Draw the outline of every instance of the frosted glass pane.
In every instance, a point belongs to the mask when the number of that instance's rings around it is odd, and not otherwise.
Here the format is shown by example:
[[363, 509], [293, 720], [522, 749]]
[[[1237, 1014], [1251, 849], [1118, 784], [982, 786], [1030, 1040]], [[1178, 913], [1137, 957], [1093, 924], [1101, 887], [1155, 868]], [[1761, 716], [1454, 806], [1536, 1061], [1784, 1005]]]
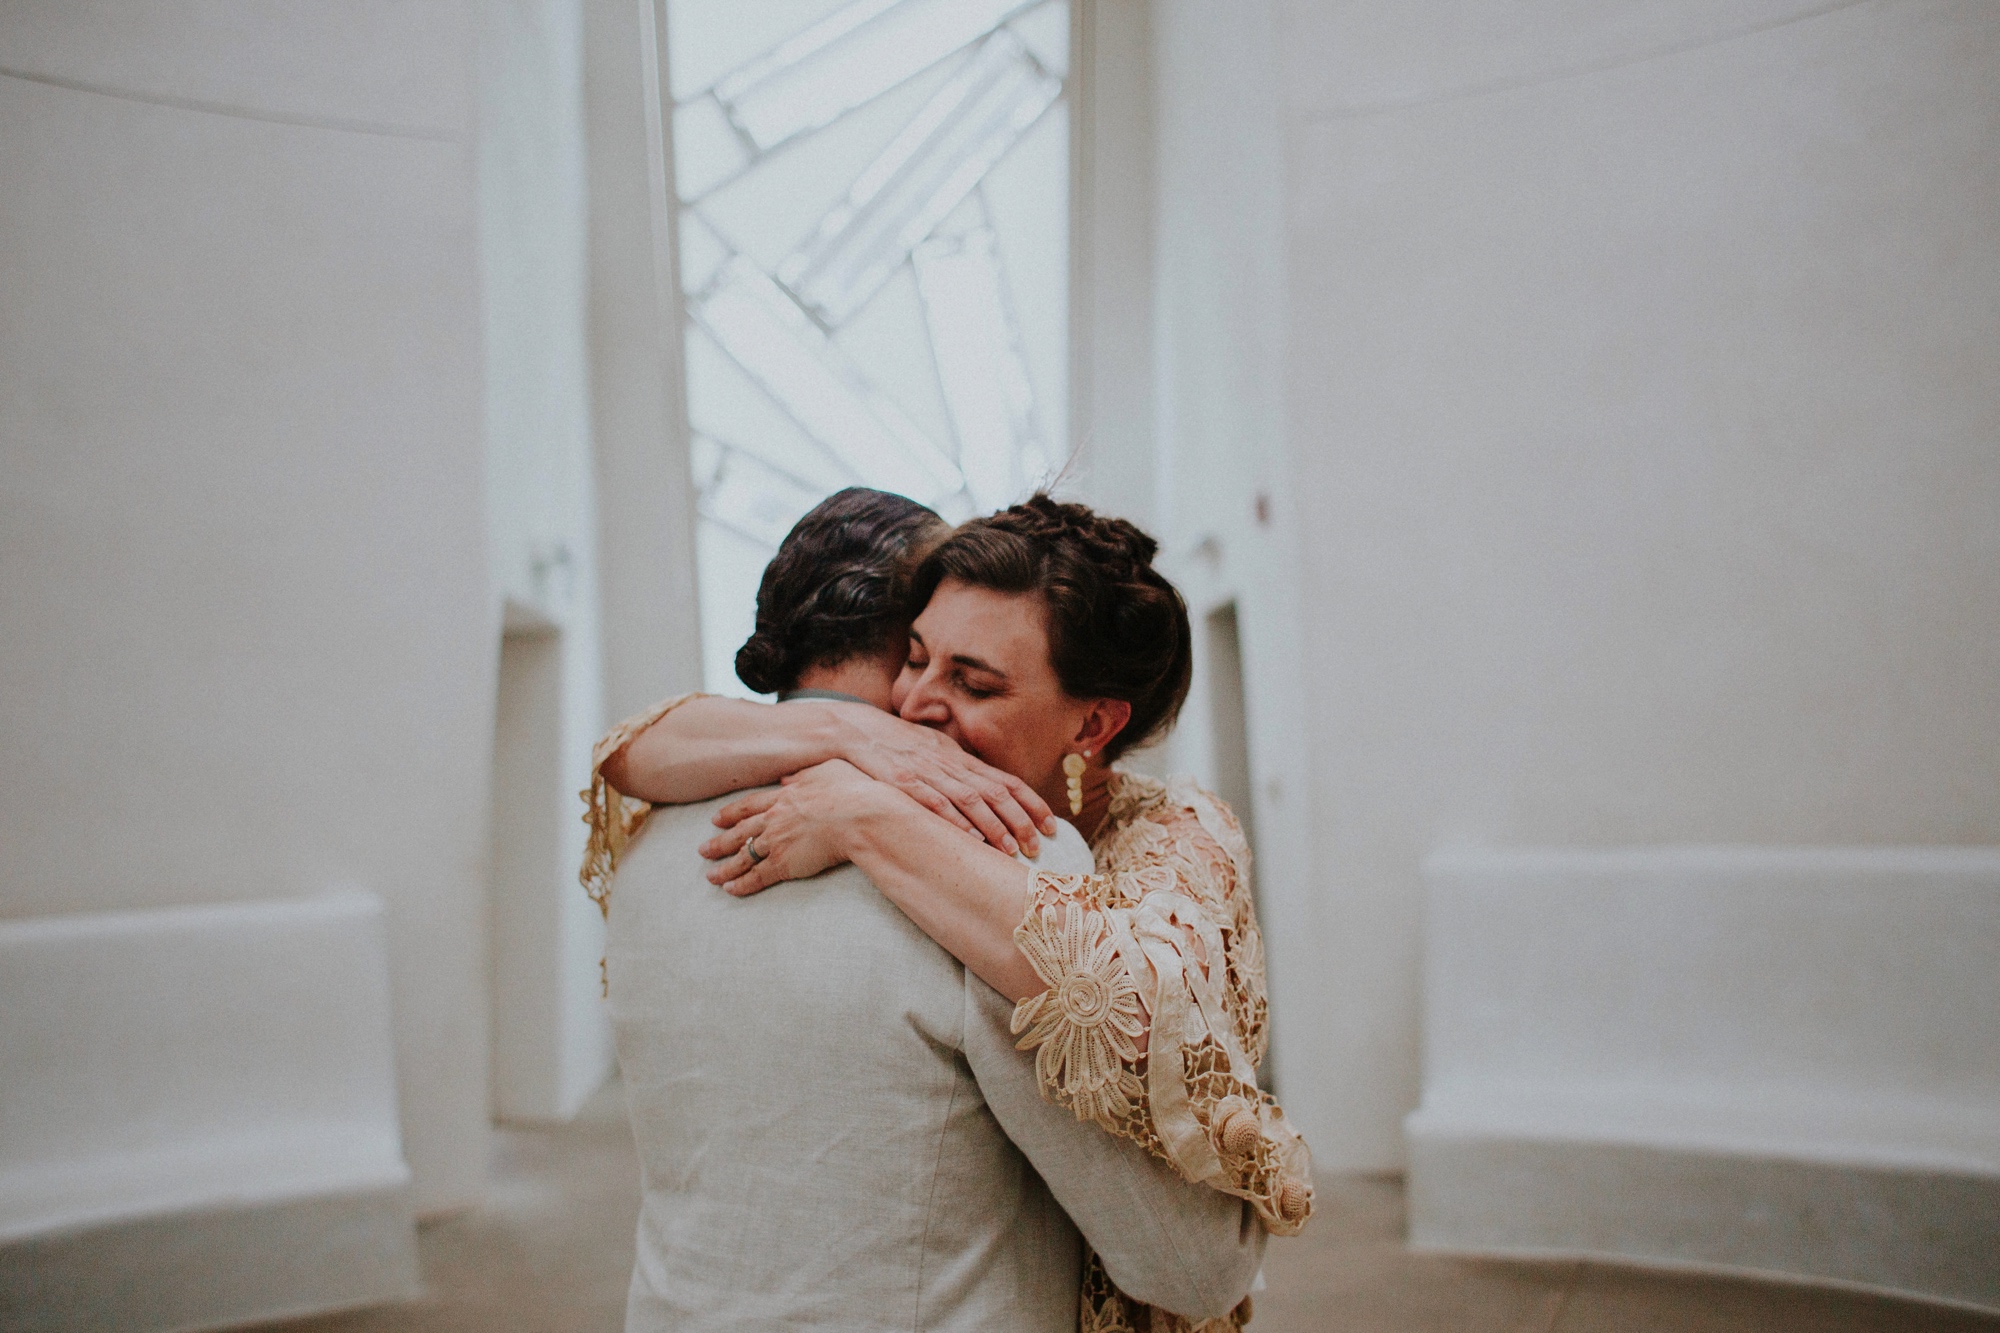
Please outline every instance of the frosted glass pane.
[[962, 487], [931, 506], [948, 524], [957, 525], [974, 516], [975, 511], [966, 492]]
[[882, 0], [860, 0], [784, 44], [768, 58], [751, 63], [716, 83], [715, 94], [759, 148], [769, 148], [825, 124], [878, 95], [983, 35], [1023, 5], [1019, 0], [906, 0], [886, 6]]
[[960, 446], [958, 459], [975, 512], [992, 512], [1021, 498], [1032, 485], [1045, 479], [1047, 460], [1033, 432], [1030, 389], [1005, 295], [992, 232], [983, 229], [962, 238], [938, 239], [918, 248], [914, 259], [939, 375]]
[[786, 40], [848, 4], [846, 0], [671, 0], [667, 6], [671, 97], [682, 102], [697, 96], [730, 72], [772, 52]]
[[981, 187], [998, 246], [1034, 392], [1039, 433], [1057, 467], [1068, 457], [1069, 177], [1068, 101], [1056, 105], [989, 174]]
[[697, 291], [707, 286], [731, 253], [695, 210], [683, 210], [679, 224], [678, 235], [682, 287], [684, 291]]
[[733, 657], [755, 628], [755, 596], [764, 570], [775, 551], [707, 517], [696, 518], [696, 552], [705, 690], [712, 693], [758, 699], [735, 675]]
[[777, 276], [826, 322], [836, 326], [864, 304], [918, 243], [924, 240], [1060, 95], [1061, 83], [1035, 66], [1018, 39], [1003, 31], [979, 46], [901, 134], [855, 181], [845, 200], [830, 212], [810, 241], [778, 266]]
[[751, 453], [792, 476], [830, 492], [856, 483], [860, 478], [809, 438], [699, 326], [686, 330], [686, 357], [690, 422], [694, 430], [730, 446]]
[[694, 432], [690, 441], [691, 474], [698, 493], [705, 492], [714, 481], [719, 471], [724, 450], [720, 444], [706, 435]]
[[701, 201], [702, 210], [736, 249], [769, 271], [813, 233], [828, 211], [844, 198], [858, 175], [898, 136], [951, 73], [946, 66], [922, 74], [827, 127], [763, 156], [738, 178], [724, 183]]
[[677, 193], [683, 201], [694, 199], [742, 170], [749, 160], [748, 151], [716, 102], [704, 98], [675, 108], [673, 119], [674, 150]]
[[962, 236], [989, 225], [986, 208], [978, 190], [958, 205], [933, 231], [933, 237], [947, 237]]
[[1070, 15], [1068, 5], [1061, 3], [1044, 3], [1012, 20], [1008, 25], [1023, 41], [1038, 61], [1051, 72], [1060, 77], [1067, 77], [1070, 45]]
[[1069, 130], [1061, 93], [1069, 56], [1069, 4], [1049, 0], [666, 0], [677, 190], [684, 202], [677, 255], [688, 315], [685, 355], [705, 682], [715, 692], [746, 696], [732, 658], [753, 627], [755, 590], [778, 541], [810, 506], [844, 485], [868, 484], [913, 496], [954, 522], [1017, 499], [1061, 457], [1066, 415]]
[[869, 484], [930, 503], [962, 485], [957, 469], [892, 402], [880, 393], [769, 278], [741, 258], [730, 260], [711, 291], [691, 311], [712, 337], [812, 437]]
[[836, 344], [852, 358], [859, 369], [910, 415], [927, 436], [943, 445], [955, 438], [937, 380], [926, 324], [913, 273], [907, 265], [899, 269], [872, 301], [833, 336]]
[[771, 468], [746, 454], [724, 449], [716, 475], [699, 500], [700, 514], [775, 549], [795, 523], [823, 497], [823, 493]]

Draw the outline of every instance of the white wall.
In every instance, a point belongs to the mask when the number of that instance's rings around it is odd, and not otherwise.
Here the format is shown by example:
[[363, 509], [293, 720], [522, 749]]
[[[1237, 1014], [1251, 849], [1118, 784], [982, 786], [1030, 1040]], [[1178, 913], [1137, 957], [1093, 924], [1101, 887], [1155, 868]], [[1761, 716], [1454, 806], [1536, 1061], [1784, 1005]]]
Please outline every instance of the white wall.
[[1187, 598], [1195, 624], [1196, 674], [1182, 722], [1157, 766], [1221, 782], [1215, 723], [1217, 668], [1210, 663], [1207, 623], [1217, 609], [1234, 604], [1245, 672], [1243, 698], [1251, 770], [1249, 823], [1253, 832], [1260, 917], [1265, 933], [1274, 1012], [1272, 1069], [1288, 1108], [1319, 1105], [1322, 1069], [1313, 1011], [1319, 996], [1303, 986], [1314, 967], [1317, 921], [1306, 751], [1296, 740], [1304, 702], [1297, 552], [1301, 505], [1291, 486], [1285, 413], [1286, 270], [1283, 139], [1275, 14], [1268, 3], [1221, 6], [1179, 0], [1154, 7], [1153, 37], [1156, 203], [1153, 308], [1158, 532], [1165, 546], [1164, 564]]
[[1156, 501], [1152, 345], [1154, 209], [1151, 5], [1147, 0], [1077, 0], [1072, 9], [1071, 151], [1070, 458], [1057, 489], [1146, 526], [1152, 521]]
[[484, 313], [492, 578], [512, 628], [532, 642], [513, 643], [502, 658], [495, 793], [493, 908], [491, 916], [495, 1113], [507, 1119], [563, 1119], [573, 1113], [608, 1074], [613, 1054], [600, 994], [603, 921], [575, 881], [586, 838], [575, 793], [588, 784], [589, 747], [605, 727], [592, 440], [590, 329], [590, 211], [586, 161], [583, 6], [580, 0], [510, 0], [479, 8], [480, 244]]
[[[1270, 546], [1222, 583], [1250, 588], [1300, 570], [1300, 651], [1253, 663], [1252, 697], [1294, 701], [1302, 744], [1274, 741], [1310, 767], [1308, 875], [1283, 885], [1265, 849], [1264, 912], [1298, 928], [1274, 944], [1281, 1084], [1325, 1166], [1366, 1169], [1400, 1164], [1399, 1117], [1416, 1102], [1420, 857], [1446, 844], [1973, 843], [2000, 838], [2000, 454], [2000, 380], [2000, 18], [1989, 4], [1910, 0], [1833, 6], [1774, 0], [1508, 4], [1461, 0], [1447, 5], [1159, 7], [1161, 398], [1176, 550], [1211, 522], [1225, 562], [1245, 559], [1240, 497], [1252, 477], [1275, 477]], [[1258, 322], [1264, 254], [1282, 250], [1282, 331]], [[1278, 425], [1258, 366], [1285, 368]], [[1273, 191], [1284, 199], [1280, 234], [1266, 225]], [[1197, 447], [1231, 466], [1197, 474]]]
[[623, 0], [514, 0], [481, 8], [481, 243], [485, 312], [493, 580], [511, 630], [502, 656], [496, 768], [492, 949], [495, 1111], [505, 1119], [562, 1119], [573, 1113], [610, 1071], [612, 1055], [601, 999], [602, 920], [575, 880], [585, 835], [576, 794], [587, 782], [589, 749], [611, 720], [699, 684], [700, 656], [693, 574], [693, 498], [681, 386], [679, 285], [672, 264], [668, 153], [657, 75], [660, 53], [654, 7]]
[[426, 1210], [474, 1198], [485, 1173], [486, 1067], [480, 933], [495, 631], [484, 560], [469, 18], [461, 4], [50, 3], [0, 10], [0, 294], [0, 755], [0, 910], [11, 916], [306, 894], [356, 884], [387, 900], [405, 1148]]

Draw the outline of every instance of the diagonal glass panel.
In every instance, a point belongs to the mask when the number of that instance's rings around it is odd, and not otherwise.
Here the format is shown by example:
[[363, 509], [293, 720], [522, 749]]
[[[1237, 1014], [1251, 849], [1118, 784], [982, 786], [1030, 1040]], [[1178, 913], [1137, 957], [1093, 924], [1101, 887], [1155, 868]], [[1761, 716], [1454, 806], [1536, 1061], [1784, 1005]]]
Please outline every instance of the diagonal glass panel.
[[711, 288], [689, 303], [692, 316], [737, 363], [808, 433], [870, 485], [904, 494], [923, 503], [934, 503], [963, 484], [958, 470], [891, 401], [875, 389], [781, 289], [751, 263], [739, 257], [725, 264]]
[[689, 420], [693, 431], [753, 454], [771, 466], [830, 492], [857, 481], [855, 474], [813, 439], [699, 326], [689, 328], [685, 338]]
[[858, 0], [718, 81], [712, 92], [761, 152], [830, 122], [980, 37], [1029, 4], [1016, 0]]
[[690, 437], [690, 470], [698, 495], [705, 492], [715, 479], [720, 469], [724, 448], [719, 442], [696, 430]]
[[731, 251], [698, 211], [686, 208], [681, 214], [678, 235], [680, 254], [680, 274], [683, 291], [695, 291], [707, 286], [723, 263], [730, 257]]
[[1024, 41], [1040, 63], [1052, 73], [1064, 77], [1068, 75], [1070, 32], [1070, 7], [1058, 1], [1045, 3], [1018, 16], [1007, 25]]
[[728, 103], [754, 97], [758, 91], [783, 78], [832, 49], [890, 9], [894, 9], [901, 0], [853, 0], [786, 38], [774, 48], [741, 64], [716, 80], [712, 90]]
[[957, 61], [946, 61], [930, 68], [832, 124], [756, 158], [746, 169], [718, 184], [699, 200], [700, 212], [736, 250], [769, 271], [813, 233], [829, 210], [845, 198], [857, 176], [898, 136], [953, 74]]
[[909, 254], [966, 196], [1061, 94], [1061, 81], [1041, 70], [1015, 35], [1002, 31], [989, 38], [854, 183], [845, 199], [826, 216], [814, 236], [781, 263], [776, 273], [806, 307], [831, 326], [838, 326], [872, 296]]
[[764, 56], [808, 27], [851, 5], [850, 0], [737, 0], [666, 0], [667, 26], [666, 52], [673, 100], [688, 101], [710, 89], [719, 79]]
[[1008, 296], [1022, 344], [1035, 399], [1039, 433], [1058, 468], [1067, 455], [1069, 275], [1069, 103], [1065, 100], [1054, 105], [987, 176], [973, 195], [995, 235]]
[[733, 657], [754, 629], [755, 599], [763, 571], [774, 553], [773, 546], [746, 536], [726, 524], [699, 514], [696, 523], [696, 558], [700, 581], [698, 601], [705, 688], [712, 693], [740, 697], [755, 697], [735, 675]]
[[962, 237], [937, 239], [916, 248], [913, 259], [939, 375], [959, 443], [959, 463], [975, 512], [990, 512], [1011, 503], [1046, 478], [1047, 460], [1034, 428], [1032, 392], [1007, 299], [992, 230], [980, 229]]
[[955, 437], [936, 372], [921, 300], [912, 269], [904, 264], [868, 305], [830, 336], [877, 389], [888, 395], [931, 439], [947, 450]]
[[981, 196], [984, 192], [983, 188], [967, 198], [933, 229], [932, 237], [949, 236], [962, 236], [987, 224], [987, 212]]
[[696, 432], [691, 439], [691, 461], [698, 497], [705, 496], [724, 471], [724, 460], [738, 456], [755, 463], [757, 467], [806, 493], [821, 498], [853, 483], [851, 478], [832, 486], [815, 479], [801, 477], [771, 460], [758, 450]]
[[746, 454], [724, 448], [714, 476], [702, 492], [697, 507], [703, 516], [724, 524], [742, 534], [775, 548], [798, 520], [828, 493], [808, 486]]
[[684, 201], [698, 198], [714, 186], [739, 174], [750, 161], [750, 150], [716, 101], [706, 97], [679, 106], [674, 109], [672, 129], [677, 196]]

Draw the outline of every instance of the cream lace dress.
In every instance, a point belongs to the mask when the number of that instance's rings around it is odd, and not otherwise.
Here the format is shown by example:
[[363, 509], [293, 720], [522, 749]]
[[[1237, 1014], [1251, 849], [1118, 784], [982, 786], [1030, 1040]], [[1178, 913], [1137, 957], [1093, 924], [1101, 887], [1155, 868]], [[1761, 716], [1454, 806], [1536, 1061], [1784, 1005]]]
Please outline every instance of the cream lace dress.
[[[1184, 779], [1170, 782], [1114, 771], [1108, 815], [1093, 838], [1096, 874], [1036, 873], [1034, 897], [1014, 938], [1048, 989], [1018, 1004], [1012, 1022], [1023, 1050], [1032, 1050], [1045, 1096], [1168, 1161], [1185, 1178], [1246, 1199], [1274, 1234], [1295, 1234], [1311, 1214], [1310, 1154], [1305, 1144], [1255, 1078], [1267, 1045], [1267, 1006], [1262, 946], [1251, 890], [1248, 847], [1239, 825], [1223, 803]], [[594, 749], [591, 787], [583, 792], [590, 835], [581, 880], [593, 899], [605, 908], [619, 855], [652, 808], [610, 789], [599, 773], [603, 762], [682, 700], [677, 697], [618, 725]], [[1229, 1333], [1249, 1320], [1248, 1299], [1229, 1315], [1197, 1324], [1126, 1298], [1091, 1254], [1085, 1267], [1079, 1333]]]

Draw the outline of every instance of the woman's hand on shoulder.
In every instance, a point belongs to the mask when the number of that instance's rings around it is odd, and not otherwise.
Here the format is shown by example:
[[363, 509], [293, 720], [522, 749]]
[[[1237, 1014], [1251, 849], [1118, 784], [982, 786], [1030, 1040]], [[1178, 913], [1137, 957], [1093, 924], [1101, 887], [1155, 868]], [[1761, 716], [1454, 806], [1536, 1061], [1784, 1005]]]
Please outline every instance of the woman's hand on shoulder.
[[906, 721], [891, 713], [859, 705], [841, 705], [837, 714], [850, 730], [840, 750], [849, 763], [866, 775], [900, 790], [933, 813], [983, 837], [989, 844], [1010, 855], [1024, 849], [1030, 857], [1039, 853], [1039, 835], [1055, 833], [1053, 812], [1026, 782], [971, 755], [943, 732]]
[[748, 896], [782, 881], [808, 878], [849, 860], [846, 837], [853, 824], [887, 800], [902, 801], [898, 794], [841, 759], [819, 763], [783, 779], [781, 786], [748, 793], [719, 810], [713, 820], [723, 831], [701, 846], [701, 855], [717, 863], [708, 871], [708, 879], [735, 896]]

